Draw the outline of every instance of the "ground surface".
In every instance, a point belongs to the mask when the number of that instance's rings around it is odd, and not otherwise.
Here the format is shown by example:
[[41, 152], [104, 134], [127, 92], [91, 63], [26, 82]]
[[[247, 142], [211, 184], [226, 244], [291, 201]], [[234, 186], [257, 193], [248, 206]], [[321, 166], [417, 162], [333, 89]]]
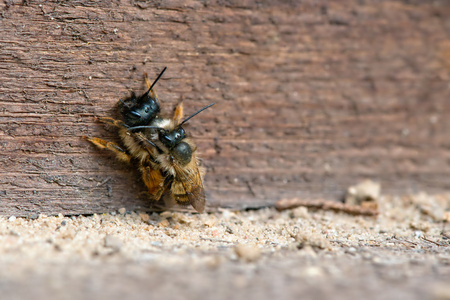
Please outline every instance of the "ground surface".
[[303, 208], [280, 212], [270, 208], [255, 211], [237, 212], [225, 210], [212, 214], [199, 215], [177, 212], [150, 214], [120, 211], [112, 214], [70, 217], [59, 216], [51, 217], [41, 216], [34, 220], [12, 217], [0, 217], [0, 292], [3, 299], [102, 299], [201, 299], [280, 299], [305, 297], [317, 299], [433, 299], [450, 299], [450, 226], [445, 223], [450, 207], [450, 196], [433, 196], [422, 194], [413, 196], [395, 197], [382, 196], [379, 205], [381, 214], [376, 218], [349, 215], [327, 211], [314, 211]]

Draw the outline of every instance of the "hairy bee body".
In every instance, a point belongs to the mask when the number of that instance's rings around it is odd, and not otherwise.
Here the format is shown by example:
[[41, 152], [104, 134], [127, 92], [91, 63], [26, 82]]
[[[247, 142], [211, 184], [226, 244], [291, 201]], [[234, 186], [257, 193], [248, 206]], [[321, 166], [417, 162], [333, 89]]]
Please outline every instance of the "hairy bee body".
[[144, 94], [138, 97], [133, 93], [131, 97], [120, 101], [118, 105], [122, 116], [122, 120], [117, 120], [110, 118], [99, 118], [102, 122], [117, 127], [123, 146], [94, 137], [86, 137], [86, 139], [101, 149], [108, 149], [115, 153], [119, 160], [129, 163], [135, 163], [142, 175], [142, 179], [153, 199], [157, 201], [162, 199], [168, 207], [177, 204], [187, 205], [191, 204], [198, 212], [203, 212], [205, 205], [205, 195], [203, 184], [204, 169], [200, 164], [200, 160], [197, 156], [195, 143], [188, 137], [181, 126], [187, 121], [203, 109], [181, 122], [183, 115], [183, 107], [181, 103], [176, 106], [173, 117], [168, 118], [161, 115], [158, 99], [152, 88], [164, 71], [165, 68], [151, 86], [147, 83], [149, 90]]
[[185, 132], [179, 125], [177, 115], [177, 111], [182, 111], [182, 104], [177, 106], [174, 120], [160, 127], [165, 133], [159, 133], [159, 138], [152, 140], [156, 147], [153, 148], [153, 157], [163, 174], [167, 176], [165, 179], [166, 184], [170, 187], [170, 192], [163, 195], [165, 203], [170, 206], [175, 203], [187, 205], [190, 204], [198, 211], [203, 211], [205, 204], [205, 195], [203, 187], [203, 179], [205, 172], [196, 153], [197, 148], [193, 140], [187, 137], [183, 134], [173, 140], [174, 144], [170, 146], [170, 143], [164, 142], [164, 138], [172, 133], [179, 131]]

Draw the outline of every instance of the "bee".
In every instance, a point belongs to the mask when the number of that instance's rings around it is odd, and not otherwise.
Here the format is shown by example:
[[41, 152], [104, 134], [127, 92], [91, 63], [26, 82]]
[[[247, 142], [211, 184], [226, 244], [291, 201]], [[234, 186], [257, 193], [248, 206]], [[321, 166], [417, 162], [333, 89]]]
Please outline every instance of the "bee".
[[136, 96], [135, 92], [132, 92], [131, 96], [123, 100], [119, 100], [118, 105], [124, 122], [126, 126], [133, 126], [148, 125], [156, 119], [160, 117], [160, 107], [158, 99], [155, 92], [154, 93], [153, 87], [161, 77], [167, 68], [166, 66], [157, 77], [151, 85], [150, 85], [148, 81], [147, 74], [145, 74], [145, 81], [149, 89], [142, 95], [138, 97]]
[[117, 103], [123, 120], [117, 120], [107, 117], [98, 118], [101, 122], [118, 128], [120, 137], [124, 146], [95, 137], [83, 137], [101, 149], [111, 150], [121, 162], [131, 163], [135, 162], [142, 175], [142, 179], [152, 197], [156, 201], [163, 200], [168, 208], [176, 203], [184, 205], [190, 204], [199, 212], [203, 212], [206, 200], [203, 184], [204, 169], [200, 165], [200, 161], [196, 154], [196, 147], [192, 139], [188, 138], [182, 126], [190, 119], [202, 111], [213, 105], [214, 103], [203, 108], [181, 122], [184, 110], [182, 102], [177, 105], [172, 118], [167, 118], [161, 115], [159, 102], [153, 87], [160, 78], [166, 69], [165, 67], [151, 86], [145, 76], [148, 91], [139, 97], [133, 92], [131, 96]]
[[[159, 169], [161, 174], [163, 174], [164, 180], [160, 181], [162, 188], [157, 193], [164, 201], [167, 207], [172, 207], [175, 203], [183, 205], [191, 204], [199, 213], [204, 210], [206, 199], [203, 184], [203, 179], [205, 172], [204, 168], [200, 165], [200, 161], [196, 154], [196, 146], [192, 139], [188, 137], [182, 125], [201, 112], [215, 104], [215, 102], [206, 106], [201, 109], [181, 122], [183, 115], [183, 106], [181, 102], [175, 109], [173, 118], [161, 126], [137, 126], [128, 128], [128, 131], [142, 130], [134, 134], [135, 138], [151, 157], [149, 161], [151, 169]], [[157, 139], [154, 135], [154, 130], [157, 130]]]

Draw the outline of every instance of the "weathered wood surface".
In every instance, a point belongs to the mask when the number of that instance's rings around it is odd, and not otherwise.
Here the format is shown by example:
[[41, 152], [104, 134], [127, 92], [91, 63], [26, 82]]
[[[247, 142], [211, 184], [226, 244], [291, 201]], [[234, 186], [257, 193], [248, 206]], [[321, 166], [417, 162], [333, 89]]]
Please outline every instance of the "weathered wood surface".
[[211, 102], [219, 104], [192, 120], [188, 130], [196, 139], [208, 170], [205, 182], [210, 205], [239, 208], [267, 205], [288, 197], [339, 199], [348, 186], [362, 179], [370, 178], [381, 182], [385, 191], [399, 193], [419, 191], [443, 191], [450, 187], [450, 3], [446, 1], [230, 1], [82, 1], [64, 2], [5, 1], [0, 4], [0, 215], [71, 214], [112, 211], [120, 207], [145, 209], [149, 203], [137, 173], [81, 139], [82, 134], [118, 141], [115, 132], [94, 121], [96, 116], [110, 116], [114, 111], [117, 100], [128, 95], [130, 89], [142, 91], [144, 71], [152, 78], [165, 66], [169, 68], [157, 86], [157, 92], [167, 112], [182, 98], [188, 114]]

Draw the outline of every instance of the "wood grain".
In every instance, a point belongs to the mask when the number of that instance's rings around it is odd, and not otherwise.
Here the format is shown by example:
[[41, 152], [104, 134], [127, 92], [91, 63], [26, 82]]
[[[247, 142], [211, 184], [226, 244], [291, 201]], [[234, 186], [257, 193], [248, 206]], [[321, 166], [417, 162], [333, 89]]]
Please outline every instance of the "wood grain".
[[138, 174], [130, 167], [118, 162], [107, 152], [96, 149], [80, 138], [86, 135], [117, 141], [116, 131], [97, 122], [94, 117], [114, 115], [116, 102], [129, 94], [130, 90], [143, 91], [143, 72], [153, 78], [165, 65], [169, 68], [156, 86], [165, 110], [169, 112], [178, 101], [183, 100], [188, 114], [211, 102], [219, 103], [190, 121], [189, 130], [196, 140], [208, 171], [205, 182], [209, 205], [238, 208], [270, 205], [285, 197], [339, 199], [349, 185], [366, 178], [381, 182], [384, 191], [389, 193], [442, 192], [450, 188], [450, 99], [450, 5], [448, 1], [307, 1], [114, 1], [80, 1], [65, 2], [5, 1], [0, 7], [0, 215], [83, 214], [107, 212], [122, 207], [129, 209], [147, 209], [150, 204]]

